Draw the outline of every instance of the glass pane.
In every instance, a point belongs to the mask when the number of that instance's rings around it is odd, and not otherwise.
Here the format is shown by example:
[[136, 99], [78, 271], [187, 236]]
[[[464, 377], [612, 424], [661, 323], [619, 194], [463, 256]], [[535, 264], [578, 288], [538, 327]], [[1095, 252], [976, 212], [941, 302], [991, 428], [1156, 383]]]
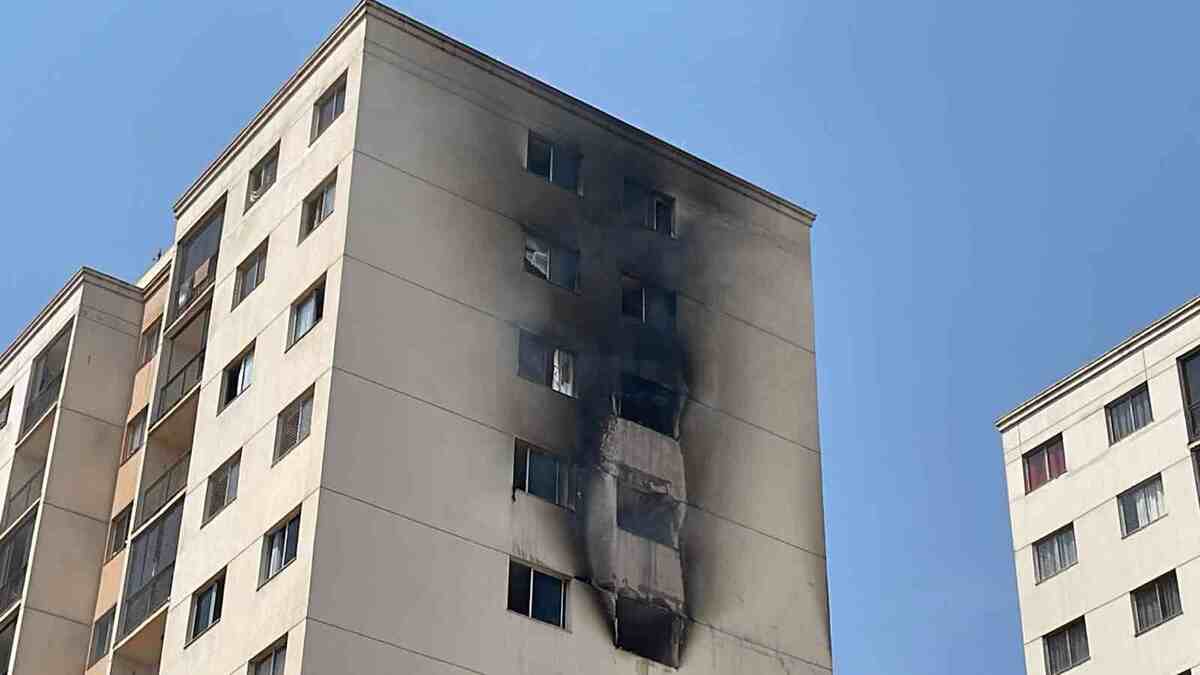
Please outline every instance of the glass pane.
[[272, 659], [269, 656], [256, 663], [255, 668], [255, 675], [272, 675], [271, 670]]
[[1052, 479], [1061, 475], [1066, 472], [1064, 447], [1060, 439], [1059, 441], [1049, 447], [1046, 453], [1048, 467], [1049, 469], [1048, 478]]
[[562, 249], [557, 249], [551, 259], [551, 271], [550, 280], [558, 286], [574, 290], [578, 285], [579, 263], [579, 252]]
[[196, 599], [196, 606], [192, 630], [193, 635], [197, 634], [209, 625], [213, 608], [213, 603], [215, 592], [215, 587], [202, 592]]
[[1058, 673], [1070, 667], [1071, 663], [1067, 634], [1063, 631], [1047, 636], [1045, 640], [1046, 650], [1050, 673]]
[[286, 530], [286, 539], [284, 555], [284, 559], [285, 563], [294, 560], [297, 554], [300, 519], [298, 515], [288, 523]]
[[533, 595], [531, 616], [536, 619], [557, 625], [562, 625], [562, 619], [563, 581], [535, 570], [533, 574]]
[[1122, 521], [1127, 534], [1136, 530], [1141, 526], [1139, 515], [1137, 493], [1128, 493], [1120, 497], [1120, 504], [1122, 516]]
[[527, 490], [527, 465], [528, 451], [525, 445], [518, 441], [515, 445], [514, 454], [513, 479], [513, 485], [514, 489]]
[[1200, 403], [1200, 353], [1188, 358], [1184, 363], [1184, 372], [1187, 400], [1188, 404]]
[[1065, 531], [1057, 537], [1058, 543], [1059, 559], [1061, 567], [1066, 567], [1077, 563], [1077, 556], [1073, 528]]
[[1037, 575], [1039, 580], [1044, 579], [1056, 573], [1059, 569], [1058, 559], [1056, 546], [1054, 539], [1039, 542], [1035, 547], [1035, 561], [1037, 569]]
[[1089, 649], [1086, 630], [1086, 626], [1081, 619], [1080, 621], [1069, 628], [1068, 635], [1071, 660], [1071, 665], [1077, 664], [1085, 660], [1089, 657]]
[[542, 384], [549, 384], [549, 355], [546, 348], [538, 337], [532, 334], [522, 331], [519, 338], [518, 374], [524, 378]]
[[1133, 421], [1135, 429], [1141, 428], [1152, 421], [1152, 414], [1148, 389], [1142, 389], [1134, 395], [1132, 403]]
[[273, 670], [272, 675], [283, 675], [286, 662], [286, 644], [276, 649], [273, 655]]
[[1046, 466], [1046, 459], [1044, 451], [1039, 451], [1030, 455], [1025, 458], [1025, 466], [1027, 490], [1031, 490], [1036, 488], [1048, 481]]
[[1134, 599], [1135, 611], [1139, 630], [1144, 630], [1154, 626], [1161, 622], [1163, 618], [1156, 587], [1152, 585], [1134, 592]]
[[551, 175], [551, 145], [539, 138], [531, 134], [528, 139], [527, 162], [527, 169], [532, 173], [549, 179]]
[[551, 251], [549, 246], [544, 242], [534, 237], [526, 235], [524, 259], [526, 271], [547, 280], [550, 280], [550, 261]]
[[298, 442], [309, 435], [311, 428], [311, 418], [313, 406], [313, 400], [311, 396], [304, 399], [300, 402], [298, 433]]
[[229, 503], [235, 499], [237, 494], [239, 471], [240, 471], [240, 458], [232, 461], [225, 472], [227, 476], [227, 486], [225, 492], [225, 503]]
[[530, 614], [530, 568], [510, 560], [509, 573], [508, 596], [508, 609], [526, 615]]
[[574, 396], [574, 356], [571, 352], [557, 348], [554, 353], [554, 368], [552, 385], [554, 390], [568, 396]]
[[558, 461], [556, 457], [542, 452], [535, 452], [529, 453], [529, 461], [528, 492], [551, 502], [555, 502], [558, 495]]

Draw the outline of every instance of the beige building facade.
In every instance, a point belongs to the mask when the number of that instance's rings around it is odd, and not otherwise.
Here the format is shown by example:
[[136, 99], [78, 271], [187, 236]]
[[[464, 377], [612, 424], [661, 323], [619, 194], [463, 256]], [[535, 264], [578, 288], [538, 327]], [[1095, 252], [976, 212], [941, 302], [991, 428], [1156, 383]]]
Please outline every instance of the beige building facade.
[[175, 246], [133, 284], [83, 268], [0, 357], [0, 479], [8, 486], [0, 543], [0, 663], [15, 675], [488, 673], [498, 675], [648, 673], [815, 675], [832, 672], [817, 412], [810, 248], [812, 214], [372, 1], [356, 6], [175, 204]]
[[1004, 456], [1027, 672], [1032, 675], [1070, 671], [1082, 675], [1150, 674], [1181, 675], [1200, 671], [1200, 537], [1200, 472], [1200, 298], [1182, 306], [997, 420]]

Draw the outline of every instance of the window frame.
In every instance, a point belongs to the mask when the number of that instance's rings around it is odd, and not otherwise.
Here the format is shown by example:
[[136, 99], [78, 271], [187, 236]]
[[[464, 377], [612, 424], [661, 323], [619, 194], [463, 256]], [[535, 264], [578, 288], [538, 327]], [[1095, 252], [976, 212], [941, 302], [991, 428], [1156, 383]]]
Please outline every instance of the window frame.
[[[287, 569], [298, 557], [302, 508], [297, 508], [278, 522], [263, 535], [260, 561], [258, 589], [260, 589]], [[274, 538], [277, 534], [282, 535], [280, 561], [278, 569], [271, 570], [272, 555]], [[288, 559], [288, 535], [292, 530], [292, 522], [296, 523], [291, 556]]]
[[[245, 258], [237, 267], [235, 273], [235, 284], [231, 311], [236, 308], [255, 290], [262, 285], [265, 280], [267, 257], [269, 249], [269, 236]], [[247, 274], [250, 269], [255, 269], [255, 284], [247, 291], [245, 281]]]
[[[1045, 667], [1045, 672], [1049, 675], [1058, 675], [1074, 668], [1090, 660], [1091, 656], [1085, 617], [1080, 617], [1042, 636]], [[1070, 631], [1077, 628], [1083, 630], [1084, 644], [1087, 649], [1087, 655], [1080, 658], [1069, 656], [1071, 663], [1064, 668], [1053, 670], [1050, 661], [1050, 640], [1062, 634], [1067, 643], [1068, 652], [1071, 651]]]
[[[115, 624], [115, 614], [116, 606], [115, 604], [93, 621], [89, 638], [89, 648], [86, 668], [90, 668], [110, 653], [112, 649]], [[107, 620], [105, 644], [102, 650], [97, 653], [97, 629]]]
[[[525, 272], [551, 285], [577, 294], [581, 293], [581, 267], [582, 257], [579, 250], [556, 244], [550, 239], [530, 230], [525, 230], [523, 265]], [[560, 272], [562, 267], [556, 266], [555, 259], [560, 256], [568, 258], [574, 257], [574, 279], [562, 280], [555, 273], [557, 268]], [[531, 243], [542, 246], [546, 253], [545, 273], [530, 260]]]
[[[547, 182], [582, 197], [582, 168], [583, 154], [577, 150], [568, 147], [562, 143], [556, 142], [537, 132], [529, 129], [527, 138], [525, 158], [525, 168], [527, 173], [543, 179]], [[547, 160], [548, 170], [545, 175], [534, 170], [531, 163], [532, 153], [532, 147], [535, 142], [540, 143], [548, 147], [549, 151]], [[560, 169], [559, 160], [574, 161], [574, 185], [569, 185], [557, 180]]]
[[[557, 346], [542, 336], [520, 328], [518, 339], [517, 374], [521, 379], [548, 387], [557, 393], [570, 398], [577, 398], [577, 353], [565, 347]], [[545, 376], [542, 380], [535, 377], [523, 367], [526, 360], [521, 358], [522, 347], [527, 345], [536, 346], [541, 351]], [[565, 369], [570, 371], [570, 381], [560, 386], [556, 375], [562, 364], [569, 364]]]
[[[1111, 402], [1105, 405], [1105, 419], [1108, 432], [1109, 446], [1114, 445], [1154, 422], [1152, 402], [1148, 388], [1148, 382], [1143, 382]], [[1129, 418], [1134, 427], [1127, 432], [1119, 436], [1114, 423], [1114, 411], [1121, 406], [1129, 406]], [[1133, 403], [1139, 394], [1144, 394], [1146, 399], [1146, 412], [1148, 416], [1141, 425], [1136, 425], [1136, 414], [1137, 408]]]
[[[269, 670], [269, 675], [274, 675], [277, 669], [286, 668], [287, 635], [276, 641], [249, 661], [248, 675], [257, 675], [259, 667], [269, 659], [271, 663]], [[283, 664], [277, 665], [274, 660], [281, 651], [283, 655]]]
[[[1135, 631], [1133, 636], [1138, 637], [1184, 614], [1181, 595], [1176, 570], [1172, 569], [1166, 573], [1132, 590], [1129, 594]], [[1137, 594], [1153, 589], [1160, 616], [1159, 620], [1146, 626], [1142, 624], [1138, 609]], [[1174, 614], [1166, 615], [1162, 584], [1171, 583], [1173, 586], [1177, 610]]]
[[[313, 105], [310, 139], [310, 146], [327, 131], [341, 116], [345, 110], [348, 86], [348, 71], [343, 71], [322, 93], [316, 100]], [[334, 110], [328, 121], [322, 125], [321, 116], [322, 108], [332, 100], [334, 105]]]
[[[254, 340], [222, 370], [219, 404], [217, 412], [219, 414], [236, 401], [253, 385], [254, 377], [254, 359], [256, 340]], [[231, 394], [232, 387], [236, 380], [237, 390]]]
[[[518, 491], [568, 510], [574, 510], [573, 485], [573, 473], [571, 459], [562, 454], [549, 450], [518, 437], [514, 437], [514, 448], [513, 491]], [[529, 488], [532, 482], [534, 455], [539, 455], [554, 461], [555, 473], [554, 498], [548, 498], [541, 490], [535, 491]]]
[[[258, 160], [248, 173], [245, 198], [245, 203], [243, 213], [247, 213], [254, 205], [260, 201], [266, 193], [278, 180], [280, 149], [281, 141], [277, 140], [273, 146]], [[273, 161], [274, 167], [271, 176], [271, 180], [263, 186], [262, 181], [262, 176], [265, 169]], [[257, 176], [259, 184], [258, 188], [253, 187]]]
[[[144, 448], [147, 440], [149, 422], [148, 417], [148, 406], [146, 406], [126, 424], [126, 435], [123, 440], [121, 464], [125, 463]], [[140, 439], [135, 447], [130, 444], [135, 437]]]
[[[1022, 466], [1025, 489], [1025, 494], [1029, 494], [1038, 489], [1050, 483], [1070, 471], [1066, 461], [1065, 444], [1061, 433], [1053, 436], [1039, 444], [1033, 449], [1022, 455]], [[1042, 455], [1047, 478], [1043, 482], [1033, 485], [1031, 480], [1029, 467], [1031, 458]], [[1048, 452], [1055, 446], [1060, 446], [1062, 455], [1062, 472], [1052, 475], [1052, 471]]]
[[[305, 290], [296, 301], [291, 304], [289, 313], [288, 334], [287, 342], [284, 352], [288, 351], [316, 328], [323, 320], [326, 295], [326, 277], [323, 273], [320, 278]], [[314, 299], [314, 319], [304, 332], [297, 334], [299, 310], [309, 299]]]
[[[299, 242], [303, 242], [317, 229], [336, 212], [337, 180], [338, 171], [336, 167], [331, 174], [322, 179], [314, 189], [309, 192], [302, 202], [301, 215], [301, 222]], [[330, 203], [328, 211], [323, 210], [326, 193], [332, 191], [332, 194], [329, 199]]]
[[[676, 199], [660, 191], [650, 190], [649, 195], [649, 213], [647, 219], [649, 227], [652, 231], [664, 234], [672, 239], [678, 239], [676, 212]], [[658, 207], [660, 203], [665, 205], [668, 210], [668, 222], [665, 232], [658, 221]]]
[[150, 363], [157, 355], [161, 340], [162, 320], [162, 316], [158, 316], [150, 325], [147, 329], [142, 332], [139, 344], [139, 368], [143, 367]]
[[[1169, 512], [1166, 508], [1165, 486], [1162, 481], [1162, 474], [1158, 473], [1119, 493], [1117, 497], [1118, 516], [1123, 539], [1146, 529], [1151, 525], [1167, 516]], [[1125, 498], [1158, 483], [1163, 508], [1158, 516], [1132, 529], [1128, 529], [1125, 517]]]
[[[310, 385], [306, 390], [293, 400], [277, 415], [276, 424], [276, 436], [274, 446], [274, 455], [272, 466], [280, 461], [311, 436], [313, 415], [315, 411], [315, 385]], [[281, 445], [283, 438], [283, 420], [293, 408], [298, 408], [298, 413], [296, 439], [292, 444], [285, 447]], [[308, 401], [308, 421], [306, 430], [302, 423], [304, 402]], [[299, 433], [304, 428], [303, 436]]]
[[[509, 572], [506, 593], [506, 606], [509, 612], [519, 615], [546, 625], [550, 625], [568, 631], [569, 595], [569, 578], [565, 576], [515, 558], [509, 557]], [[558, 581], [559, 595], [559, 622], [552, 622], [534, 615], [534, 598], [537, 587], [536, 580], [538, 575]], [[512, 581], [514, 577], [514, 569], [519, 567], [528, 572], [528, 584], [529, 588], [524, 611], [513, 607]]]
[[11, 407], [13, 395], [13, 389], [11, 386], [8, 391], [0, 399], [0, 411], [3, 411], [0, 415], [0, 430], [3, 430], [7, 426], [11, 413]]
[[[187, 638], [184, 644], [184, 649], [209, 631], [221, 621], [223, 610], [223, 600], [226, 577], [226, 569], [222, 569], [217, 575], [207, 581], [191, 595], [191, 604], [187, 629]], [[197, 628], [197, 620], [199, 616], [200, 603], [203, 595], [209, 592], [213, 593], [212, 605], [209, 610], [208, 622], [202, 627]]]
[[[132, 501], [110, 519], [109, 527], [106, 539], [105, 562], [110, 561], [129, 546], [129, 536], [132, 523]], [[118, 524], [123, 520], [123, 533], [120, 538], [120, 546], [116, 547], [114, 536], [118, 531]]]
[[[236, 500], [240, 483], [240, 466], [242, 453], [240, 448], [207, 477], [204, 507], [204, 512], [200, 526], [203, 527], [223, 511]], [[225, 481], [224, 494], [220, 506], [213, 510], [214, 481], [223, 473]], [[229, 493], [231, 483], [233, 485], [231, 497]]]
[[[1040, 584], [1062, 573], [1078, 564], [1078, 541], [1075, 535], [1073, 522], [1039, 539], [1032, 544], [1031, 551], [1033, 556], [1035, 577], [1035, 585]], [[1041, 567], [1040, 558], [1038, 549], [1039, 545], [1050, 543], [1055, 546], [1056, 558], [1062, 558], [1062, 550], [1058, 538], [1070, 531], [1074, 556], [1074, 560], [1068, 564], [1060, 566], [1055, 570], [1047, 575]]]

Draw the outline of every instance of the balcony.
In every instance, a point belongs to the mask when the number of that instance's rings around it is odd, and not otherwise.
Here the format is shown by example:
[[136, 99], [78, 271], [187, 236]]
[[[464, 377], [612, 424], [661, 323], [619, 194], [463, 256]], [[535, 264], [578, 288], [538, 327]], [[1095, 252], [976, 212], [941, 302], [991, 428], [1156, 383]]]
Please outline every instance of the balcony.
[[154, 421], [156, 422], [160, 419], [199, 384], [203, 371], [205, 351], [200, 351], [169, 379], [165, 385], [161, 388]]
[[21, 435], [23, 436], [30, 431], [57, 400], [60, 392], [63, 376], [61, 371], [45, 383], [42, 388], [33, 395], [27, 404], [22, 424]]
[[180, 280], [175, 297], [175, 309], [172, 315], [172, 321], [176, 320], [185, 313], [195, 300], [214, 284], [218, 257], [214, 254], [202, 261], [195, 270]]
[[0, 531], [5, 531], [40, 498], [44, 474], [44, 469], [27, 479], [10, 494], [6, 501], [2, 520], [0, 520]]
[[11, 530], [0, 544], [0, 614], [6, 612], [20, 600], [23, 593], [26, 570], [28, 566], [33, 534], [34, 520], [31, 516], [15, 529]]
[[139, 501], [138, 515], [133, 529], [136, 530], [156, 514], [186, 487], [190, 457], [190, 453], [185, 455], [170, 467], [143, 492]]
[[160, 571], [143, 586], [128, 596], [124, 604], [121, 616], [121, 629], [118, 639], [122, 639], [130, 634], [157, 610], [166, 605], [170, 597], [172, 586], [174, 564], [173, 562]]

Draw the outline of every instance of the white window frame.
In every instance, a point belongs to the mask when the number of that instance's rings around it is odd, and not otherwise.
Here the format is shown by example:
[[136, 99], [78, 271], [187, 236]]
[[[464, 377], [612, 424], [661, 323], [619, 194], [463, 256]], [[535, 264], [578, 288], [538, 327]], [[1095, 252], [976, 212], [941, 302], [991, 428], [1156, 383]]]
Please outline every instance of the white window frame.
[[[221, 621], [223, 610], [223, 598], [225, 587], [225, 570], [222, 570], [217, 576], [207, 582], [191, 595], [191, 609], [189, 615], [188, 630], [188, 638], [186, 646], [207, 632]], [[200, 617], [201, 602], [204, 595], [212, 592], [212, 602], [208, 610], [205, 625], [198, 627], [196, 622]]]
[[[306, 391], [286, 406], [277, 417], [275, 451], [274, 462], [278, 462], [311, 435], [312, 429], [312, 419], [314, 411], [315, 393], [315, 386], [310, 386]], [[284, 434], [283, 425], [294, 410], [297, 418], [296, 440], [289, 445], [283, 446]], [[307, 417], [304, 413], [307, 408]]]
[[[201, 525], [205, 525], [224, 510], [237, 499], [240, 476], [240, 466], [242, 451], [239, 449], [209, 476], [206, 482], [206, 492], [203, 519]], [[214, 508], [214, 498], [215, 494], [214, 490], [217, 486], [214, 482], [222, 475], [224, 476], [225, 484], [220, 504]]]
[[[265, 240], [243, 260], [236, 270], [233, 307], [234, 309], [265, 281], [267, 255], [269, 248], [269, 240]], [[247, 288], [247, 280], [252, 270], [254, 283]]]
[[[296, 510], [267, 532], [263, 539], [263, 547], [260, 563], [259, 588], [275, 578], [298, 558], [299, 548], [299, 540], [302, 511]], [[287, 557], [289, 541], [294, 543], [290, 558]], [[276, 542], [278, 542], [278, 564], [275, 557]], [[295, 538], [289, 539], [289, 534]], [[295, 522], [294, 533], [292, 526]]]
[[336, 206], [337, 169], [327, 177], [304, 199], [301, 211], [302, 217], [300, 240], [304, 240], [310, 235], [335, 212]]

